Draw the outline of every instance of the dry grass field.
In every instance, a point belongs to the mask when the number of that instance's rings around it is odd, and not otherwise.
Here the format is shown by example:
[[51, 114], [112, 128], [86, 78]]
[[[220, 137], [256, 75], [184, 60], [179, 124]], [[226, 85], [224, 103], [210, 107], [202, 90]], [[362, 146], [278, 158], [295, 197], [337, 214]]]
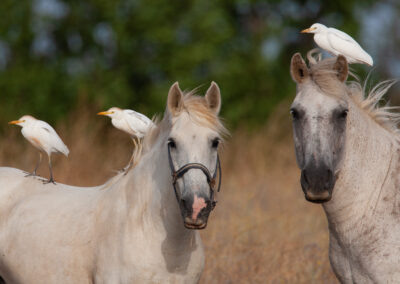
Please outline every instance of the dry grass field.
[[[337, 283], [328, 262], [328, 243], [327, 222], [321, 206], [306, 202], [302, 194], [299, 183], [299, 171], [296, 166], [292, 140], [288, 106], [284, 104], [270, 119], [265, 127], [253, 133], [240, 129], [234, 132], [227, 142], [222, 152], [223, 182], [218, 204], [210, 217], [208, 227], [201, 232], [206, 251], [206, 266], [200, 283]], [[131, 142], [125, 135], [112, 128], [108, 119], [95, 116], [97, 109], [81, 107], [67, 120], [55, 128], [71, 150], [69, 159], [59, 156], [54, 159], [54, 173], [57, 181], [82, 186], [96, 185], [105, 181], [114, 174], [113, 170], [124, 167], [131, 154]], [[0, 166], [10, 166], [32, 171], [37, 158], [37, 152], [21, 136], [19, 127], [4, 126], [6, 135], [0, 138]], [[47, 177], [48, 173], [47, 167], [43, 164], [39, 172]]]

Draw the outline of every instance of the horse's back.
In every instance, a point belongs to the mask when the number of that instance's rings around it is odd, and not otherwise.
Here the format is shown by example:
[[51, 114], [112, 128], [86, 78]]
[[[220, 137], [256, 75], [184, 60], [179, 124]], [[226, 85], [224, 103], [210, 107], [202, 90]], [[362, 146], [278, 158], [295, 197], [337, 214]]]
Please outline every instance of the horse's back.
[[[36, 177], [26, 177], [21, 170], [10, 168], [0, 168], [0, 272], [6, 281], [29, 283], [29, 279], [48, 279], [50, 284], [50, 274], [61, 275], [67, 280], [69, 276], [65, 275], [65, 271], [74, 271], [74, 275], [78, 275], [85, 278], [88, 270], [88, 251], [94, 251], [90, 248], [94, 245], [93, 234], [94, 222], [96, 213], [95, 202], [99, 192], [94, 188], [84, 188], [74, 187], [62, 184], [43, 184], [42, 180]], [[18, 267], [19, 275], [13, 274], [14, 267]], [[61, 279], [53, 279], [54, 284]], [[58, 269], [61, 273], [56, 273]]]
[[42, 182], [47, 180], [39, 176], [31, 176], [27, 177], [25, 172], [21, 170], [15, 168], [5, 167], [0, 167], [0, 194], [3, 192], [13, 190], [17, 188], [20, 190], [24, 188], [29, 188], [30, 192], [35, 193], [42, 191], [42, 192], [50, 189], [55, 190], [74, 190], [79, 191], [83, 190], [88, 191], [97, 189], [100, 187], [82, 187], [72, 186], [60, 183], [55, 184], [49, 183], [50, 184], [45, 184]]
[[43, 178], [30, 176], [28, 178], [23, 171], [14, 168], [0, 167], [0, 220], [11, 213], [17, 208], [31, 203], [30, 208], [32, 213], [36, 211], [51, 211], [53, 207], [56, 212], [60, 212], [64, 210], [71, 210], [73, 206], [84, 207], [90, 203], [98, 194], [98, 188], [95, 187], [89, 188], [71, 186], [59, 183], [55, 184], [43, 184]]
[[63, 220], [73, 217], [79, 217], [93, 209], [100, 194], [99, 187], [88, 188], [71, 186], [59, 183], [55, 184], [44, 184], [42, 178], [36, 177], [25, 177], [25, 173], [21, 170], [10, 168], [0, 167], [0, 226], [2, 226], [2, 222], [6, 218], [14, 218], [17, 213], [25, 212], [27, 216], [24, 216], [24, 220], [31, 218], [40, 218], [34, 214], [37, 214], [46, 219], [59, 218]]

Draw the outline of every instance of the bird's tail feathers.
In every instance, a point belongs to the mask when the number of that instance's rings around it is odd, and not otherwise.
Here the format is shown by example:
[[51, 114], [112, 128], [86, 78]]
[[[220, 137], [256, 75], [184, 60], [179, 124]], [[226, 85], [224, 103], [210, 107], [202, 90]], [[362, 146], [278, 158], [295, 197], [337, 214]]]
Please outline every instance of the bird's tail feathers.
[[69, 150], [65, 144], [64, 144], [62, 148], [63, 149], [57, 149], [58, 152], [66, 156], [67, 158], [69, 154]]

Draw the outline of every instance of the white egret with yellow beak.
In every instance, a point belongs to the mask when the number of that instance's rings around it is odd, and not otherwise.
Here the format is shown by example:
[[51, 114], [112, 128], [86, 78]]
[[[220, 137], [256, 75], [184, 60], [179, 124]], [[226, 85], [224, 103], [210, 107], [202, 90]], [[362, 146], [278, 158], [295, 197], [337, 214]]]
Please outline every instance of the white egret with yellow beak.
[[117, 107], [113, 107], [106, 111], [100, 112], [97, 114], [107, 116], [111, 118], [111, 122], [113, 126], [122, 131], [130, 135], [135, 146], [135, 149], [132, 155], [128, 165], [124, 170], [127, 172], [134, 164], [134, 159], [141, 153], [142, 149], [141, 139], [145, 136], [148, 131], [154, 124], [151, 119], [144, 115], [140, 113], [133, 110], [127, 109], [121, 109]]
[[342, 55], [346, 58], [348, 63], [357, 63], [366, 64], [372, 66], [373, 64], [373, 60], [371, 56], [349, 35], [337, 29], [333, 28], [329, 28], [322, 24], [316, 23], [309, 28], [302, 30], [301, 33], [314, 33], [314, 40], [319, 47], [326, 51], [335, 56]]
[[11, 121], [10, 120], [9, 124], [21, 126], [22, 128], [21, 132], [24, 137], [35, 147], [39, 150], [39, 160], [33, 172], [26, 176], [36, 176], [38, 168], [42, 159], [42, 152], [45, 152], [48, 156], [48, 162], [50, 174], [50, 178], [43, 183], [51, 183], [56, 184], [52, 174], [51, 153], [59, 153], [64, 154], [67, 158], [70, 151], [53, 128], [47, 122], [39, 120], [29, 115], [23, 115], [19, 120]]

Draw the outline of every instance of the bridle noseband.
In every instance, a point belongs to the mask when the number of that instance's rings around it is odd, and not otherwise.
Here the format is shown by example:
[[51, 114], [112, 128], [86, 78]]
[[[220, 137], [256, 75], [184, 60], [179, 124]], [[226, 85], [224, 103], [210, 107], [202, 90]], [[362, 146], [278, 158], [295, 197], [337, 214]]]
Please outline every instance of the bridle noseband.
[[216, 167], [212, 176], [210, 172], [207, 167], [200, 163], [189, 163], [184, 165], [176, 171], [171, 156], [171, 146], [168, 142], [168, 158], [172, 176], [172, 183], [174, 188], [176, 199], [180, 205], [180, 196], [179, 192], [176, 187], [177, 180], [183, 177], [185, 173], [186, 173], [191, 169], [200, 169], [206, 176], [210, 191], [211, 209], [212, 210], [215, 208], [217, 201], [214, 200], [215, 196], [215, 189], [217, 173], [219, 172], [219, 179], [217, 188], [217, 192], [220, 192], [222, 174], [221, 169], [220, 161], [218, 153], [217, 154]]

